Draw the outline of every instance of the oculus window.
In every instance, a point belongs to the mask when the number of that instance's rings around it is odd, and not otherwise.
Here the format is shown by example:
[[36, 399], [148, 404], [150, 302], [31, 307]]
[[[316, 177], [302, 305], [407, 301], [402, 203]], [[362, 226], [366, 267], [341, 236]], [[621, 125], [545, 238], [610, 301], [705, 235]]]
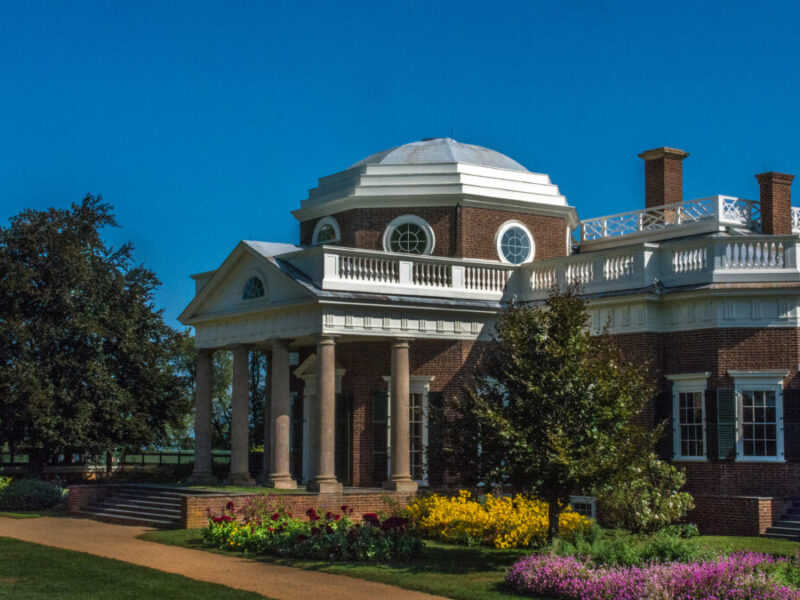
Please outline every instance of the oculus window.
[[384, 250], [391, 252], [418, 255], [429, 254], [433, 251], [434, 239], [433, 231], [426, 221], [413, 215], [405, 215], [392, 221], [386, 229], [383, 242]]
[[535, 246], [533, 238], [529, 230], [521, 222], [511, 221], [504, 224], [498, 231], [496, 237], [496, 242], [498, 255], [501, 261], [511, 264], [519, 265], [533, 260], [535, 250]]

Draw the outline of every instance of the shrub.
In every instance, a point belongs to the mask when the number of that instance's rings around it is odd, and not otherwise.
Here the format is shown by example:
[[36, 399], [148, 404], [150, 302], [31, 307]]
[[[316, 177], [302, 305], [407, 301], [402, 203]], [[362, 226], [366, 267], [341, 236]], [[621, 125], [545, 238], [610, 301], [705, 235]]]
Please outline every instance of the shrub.
[[59, 503], [63, 496], [63, 488], [37, 479], [21, 479], [12, 481], [5, 486], [0, 492], [0, 509], [7, 510], [41, 510], [49, 508]]
[[[546, 542], [548, 526], [548, 507], [546, 503], [521, 495], [510, 497], [495, 497], [489, 494], [482, 503], [472, 499], [469, 492], [462, 490], [457, 497], [434, 495], [418, 499], [407, 508], [405, 514], [424, 537], [460, 544], [475, 545], [483, 544], [500, 548], [542, 547]], [[567, 508], [560, 516], [560, 534], [568, 540], [590, 528], [592, 521]]]
[[507, 584], [517, 592], [529, 595], [581, 600], [608, 600], [624, 598], [643, 600], [714, 598], [718, 600], [750, 599], [769, 600], [800, 600], [800, 591], [782, 585], [770, 576], [769, 571], [773, 564], [785, 562], [781, 559], [775, 560], [765, 554], [741, 553], [704, 562], [649, 564], [639, 567], [602, 567], [576, 558], [550, 555], [536, 555], [525, 558], [514, 564], [505, 577]]
[[649, 532], [656, 531], [681, 520], [694, 506], [692, 497], [687, 493], [680, 491], [685, 482], [685, 475], [675, 467], [658, 459], [653, 453], [648, 453], [643, 460], [632, 464], [612, 478], [596, 492], [598, 508], [603, 524], [616, 528], [628, 529], [637, 532]]
[[[268, 505], [262, 500], [256, 505], [251, 505], [242, 511], [237, 511], [231, 502], [221, 515], [210, 515], [208, 526], [202, 531], [204, 545], [226, 550], [234, 550], [248, 553], [295, 558], [308, 558], [335, 561], [349, 560], [362, 561], [376, 561], [407, 560], [420, 554], [423, 546], [422, 541], [410, 532], [407, 519], [400, 517], [391, 517], [381, 520], [376, 514], [365, 514], [361, 523], [354, 523], [350, 517], [352, 510], [343, 505], [339, 513], [328, 512], [322, 516], [311, 507], [306, 513], [308, 521], [295, 517], [281, 507], [274, 508], [270, 515], [259, 511]], [[251, 516], [239, 519], [243, 512]]]

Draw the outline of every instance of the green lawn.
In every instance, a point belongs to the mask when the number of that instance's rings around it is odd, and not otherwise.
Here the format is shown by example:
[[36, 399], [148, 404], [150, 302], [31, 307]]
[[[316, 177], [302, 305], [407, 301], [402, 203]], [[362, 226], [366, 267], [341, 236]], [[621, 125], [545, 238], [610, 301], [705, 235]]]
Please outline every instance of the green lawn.
[[228, 588], [224, 586], [197, 581], [184, 577], [126, 563], [82, 553], [53, 548], [7, 538], [0, 538], [0, 598], [19, 600], [138, 600], [147, 598], [160, 599], [195, 600], [199, 598], [206, 600], [264, 600], [262, 595]]
[[[489, 548], [470, 548], [427, 541], [425, 555], [420, 559], [407, 563], [379, 565], [358, 563], [332, 563], [316, 561], [285, 560], [268, 557], [249, 557], [255, 560], [356, 577], [461, 600], [495, 600], [521, 597], [503, 590], [504, 572], [520, 557], [531, 552], [524, 550], [500, 550]], [[702, 545], [715, 551], [735, 551], [750, 550], [776, 555], [791, 555], [796, 551], [800, 551], [800, 543], [753, 537], [702, 536], [696, 540]], [[140, 537], [154, 542], [213, 551], [202, 546], [200, 530], [162, 530], [147, 533]]]

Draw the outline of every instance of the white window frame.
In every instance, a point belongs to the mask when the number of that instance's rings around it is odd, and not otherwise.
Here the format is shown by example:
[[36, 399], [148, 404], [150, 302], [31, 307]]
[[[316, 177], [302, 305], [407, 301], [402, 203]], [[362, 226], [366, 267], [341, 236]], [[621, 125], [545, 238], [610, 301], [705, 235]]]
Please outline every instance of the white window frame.
[[[331, 243], [339, 242], [341, 238], [340, 228], [336, 219], [331, 216], [325, 216], [317, 221], [314, 228], [312, 236], [312, 245], [326, 244]], [[334, 239], [321, 242], [318, 241], [318, 235], [324, 225], [330, 225], [333, 229], [335, 233]]]
[[[396, 228], [401, 225], [410, 223], [418, 226], [423, 229], [427, 237], [427, 244], [422, 255], [431, 255], [435, 246], [435, 235], [430, 225], [422, 218], [412, 214], [407, 214], [398, 217], [391, 221], [385, 229], [382, 242], [384, 251], [388, 252], [392, 252], [391, 247], [391, 235]], [[405, 253], [398, 253], [405, 255]]]
[[[784, 443], [783, 388], [783, 381], [788, 375], [788, 370], [728, 370], [728, 375], [734, 379], [734, 386], [736, 398], [737, 426], [736, 462], [751, 462], [780, 463], [785, 462]], [[776, 456], [772, 457], [760, 456], [744, 456], [743, 451], [744, 447], [743, 428], [744, 430], [742, 391], [774, 391], [776, 399]]]
[[[673, 460], [680, 461], [707, 461], [707, 455], [706, 393], [707, 387], [707, 380], [710, 375], [709, 372], [668, 375], [665, 377], [672, 382], [672, 404], [673, 426]], [[684, 456], [681, 452], [680, 417], [680, 393], [697, 393], [702, 393], [701, 407], [703, 440], [703, 456]]]
[[[415, 480], [419, 486], [425, 486], [429, 485], [428, 476], [428, 459], [427, 452], [429, 441], [429, 403], [430, 385], [436, 376], [415, 376], [411, 375], [409, 379], [409, 394], [422, 394], [423, 400], [423, 478], [419, 480]], [[387, 480], [391, 475], [391, 399], [391, 376], [384, 376], [383, 378], [387, 383], [387, 400], [388, 404], [387, 411]]]
[[530, 242], [530, 253], [527, 259], [520, 264], [525, 264], [533, 261], [535, 256], [536, 246], [534, 238], [528, 227], [521, 222], [516, 220], [509, 220], [499, 227], [495, 236], [495, 244], [497, 253], [500, 261], [507, 264], [512, 264], [516, 265], [516, 263], [512, 263], [505, 257], [501, 247], [503, 235], [510, 229], [516, 227], [522, 229], [528, 237]]
[[570, 496], [569, 498], [570, 506], [577, 504], [589, 504], [591, 507], [591, 518], [596, 521], [597, 517], [596, 498], [593, 496]]

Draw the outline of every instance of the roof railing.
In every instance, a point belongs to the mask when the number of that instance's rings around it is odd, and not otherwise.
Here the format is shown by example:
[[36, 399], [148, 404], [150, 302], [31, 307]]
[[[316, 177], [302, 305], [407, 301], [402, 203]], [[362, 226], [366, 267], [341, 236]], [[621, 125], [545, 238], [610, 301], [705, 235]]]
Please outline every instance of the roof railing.
[[[710, 197], [584, 220], [580, 222], [579, 233], [579, 242], [585, 242], [619, 237], [628, 235], [661, 231], [692, 223], [709, 223], [713, 225], [728, 225], [744, 227], [756, 231], [760, 231], [760, 202], [728, 196], [718, 195]], [[793, 229], [800, 229], [800, 209], [792, 209]]]

